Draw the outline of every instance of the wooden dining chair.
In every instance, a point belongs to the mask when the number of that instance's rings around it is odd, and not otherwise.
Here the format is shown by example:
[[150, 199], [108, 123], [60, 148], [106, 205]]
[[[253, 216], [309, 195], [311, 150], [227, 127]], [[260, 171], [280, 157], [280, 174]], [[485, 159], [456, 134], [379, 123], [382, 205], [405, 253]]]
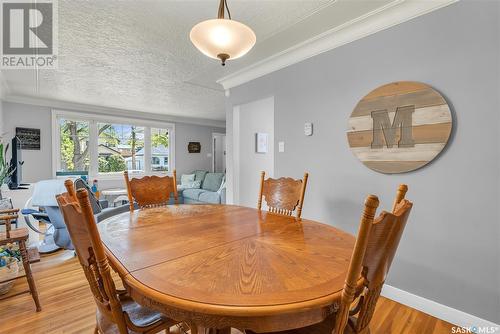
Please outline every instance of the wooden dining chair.
[[11, 229], [11, 225], [13, 221], [17, 221], [19, 209], [8, 209], [4, 210], [0, 210], [0, 225], [5, 225], [5, 232], [0, 232], [0, 246], [13, 243], [18, 243], [22, 261], [25, 272], [25, 274], [11, 279], [0, 281], [0, 284], [10, 282], [14, 280], [26, 277], [29, 289], [9, 296], [0, 298], [0, 300], [16, 296], [23, 293], [31, 293], [33, 299], [36, 307], [37, 312], [41, 311], [41, 306], [36, 286], [31, 269], [30, 260], [26, 243], [28, 242], [29, 236], [29, 232], [27, 228], [21, 228]]
[[124, 172], [124, 176], [127, 187], [127, 189], [130, 207], [130, 211], [134, 211], [134, 202], [138, 204], [139, 208], [155, 207], [167, 205], [169, 204], [171, 192], [174, 196], [175, 203], [178, 204], [178, 197], [176, 181], [176, 171], [174, 168], [172, 177], [168, 176], [158, 177], [160, 176], [145, 176], [141, 178], [134, 178], [130, 179], [127, 171]]
[[[398, 189], [392, 212], [383, 211], [378, 218], [374, 219], [379, 202], [378, 198], [373, 195], [368, 196], [365, 202], [365, 207], [362, 215], [358, 234], [340, 300], [333, 307], [338, 311], [321, 323], [307, 327], [279, 332], [272, 333], [274, 334], [339, 334], [348, 333], [365, 334], [369, 333], [369, 325], [386, 278], [413, 204], [404, 198], [408, 188], [404, 185], [400, 185]], [[360, 288], [359, 282], [360, 277], [363, 283]], [[252, 333], [250, 330], [245, 333]]]
[[[2, 198], [4, 199], [0, 199], [0, 215], [5, 215], [3, 214], [8, 213], [13, 210], [17, 210], [16, 212], [20, 210], [15, 209], [13, 205], [12, 200], [11, 198]], [[14, 225], [15, 225], [16, 229], [18, 228], [19, 219], [15, 219], [11, 221], [11, 226]]]
[[269, 212], [291, 216], [295, 213], [296, 217], [300, 219], [302, 211], [305, 193], [308, 177], [308, 172], [304, 173], [303, 179], [296, 180], [292, 178], [288, 178], [282, 177], [278, 179], [268, 178], [266, 181], [264, 170], [261, 174], [259, 197], [257, 207], [260, 211], [262, 207], [262, 199], [264, 199], [268, 207]]
[[118, 291], [113, 280], [108, 262], [91, 207], [87, 190], [81, 189], [75, 192], [73, 182], [68, 179], [65, 183], [68, 192], [57, 196], [57, 201], [62, 213], [82, 268], [87, 279], [97, 307], [96, 314], [96, 324], [95, 333], [107, 334], [114, 333], [126, 334], [131, 333], [157, 333], [164, 330], [169, 334], [169, 328], [178, 322], [163, 316], [159, 313], [139, 305], [124, 291]]

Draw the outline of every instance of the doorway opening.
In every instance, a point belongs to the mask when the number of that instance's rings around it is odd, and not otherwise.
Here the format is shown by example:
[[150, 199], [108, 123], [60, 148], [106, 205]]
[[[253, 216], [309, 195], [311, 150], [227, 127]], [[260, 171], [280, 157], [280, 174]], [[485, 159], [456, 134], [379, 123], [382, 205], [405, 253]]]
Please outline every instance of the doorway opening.
[[212, 133], [212, 172], [225, 173], [226, 171], [226, 135], [222, 133]]

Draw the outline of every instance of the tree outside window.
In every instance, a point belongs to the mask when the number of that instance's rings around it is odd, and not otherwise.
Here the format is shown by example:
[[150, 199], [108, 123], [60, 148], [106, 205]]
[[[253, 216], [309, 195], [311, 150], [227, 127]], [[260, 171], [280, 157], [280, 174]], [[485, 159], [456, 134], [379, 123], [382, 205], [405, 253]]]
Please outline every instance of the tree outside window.
[[110, 124], [98, 123], [99, 136], [98, 145], [99, 165], [98, 169], [99, 173], [104, 173], [123, 172], [124, 170], [135, 171], [144, 171], [144, 127], [140, 127], [132, 125], [118, 124]]
[[169, 162], [168, 158], [169, 154], [169, 129], [151, 128], [151, 167], [152, 171], [169, 171]]
[[73, 172], [82, 174], [86, 174], [89, 169], [89, 122], [64, 119], [59, 119], [60, 141], [60, 163], [59, 170], [65, 172]]

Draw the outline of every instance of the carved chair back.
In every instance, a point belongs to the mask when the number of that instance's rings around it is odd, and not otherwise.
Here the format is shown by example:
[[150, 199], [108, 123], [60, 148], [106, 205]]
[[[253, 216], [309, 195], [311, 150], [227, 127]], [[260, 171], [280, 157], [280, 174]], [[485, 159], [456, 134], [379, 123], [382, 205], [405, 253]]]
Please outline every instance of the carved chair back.
[[81, 189], [76, 192], [72, 180], [66, 180], [65, 185], [68, 192], [57, 196], [56, 198], [62, 213], [80, 263], [87, 279], [96, 304], [100, 312], [111, 322], [116, 323], [121, 334], [128, 333], [126, 318], [127, 314], [123, 312], [116, 288], [112, 278], [110, 269], [103, 245], [99, 235], [89, 199], [87, 190]]
[[270, 212], [291, 216], [295, 213], [297, 218], [301, 218], [301, 216], [308, 177], [308, 173], [305, 173], [303, 179], [296, 180], [291, 178], [283, 178], [275, 179], [271, 178], [265, 179], [265, 173], [263, 170], [261, 173], [260, 190], [257, 207], [260, 211], [262, 207], [262, 199], [264, 198]]
[[156, 176], [147, 176], [140, 178], [135, 178], [129, 179], [128, 172], [124, 172], [125, 181], [127, 186], [128, 195], [130, 206], [130, 211], [134, 211], [134, 200], [140, 208], [153, 207], [168, 205], [170, 198], [170, 193], [174, 194], [175, 203], [178, 203], [178, 197], [176, 181], [176, 170], [173, 170], [173, 177], [167, 176], [162, 177]]
[[[359, 231], [342, 294], [340, 306], [335, 325], [335, 334], [342, 334], [348, 321], [353, 333], [365, 333], [371, 319], [382, 288], [391, 265], [413, 204], [404, 198], [408, 187], [400, 184], [397, 194], [392, 213], [384, 211], [375, 220], [374, 218], [379, 202], [376, 196], [370, 195], [365, 202], [365, 208], [361, 220]], [[359, 292], [357, 284], [360, 274], [363, 279], [363, 290]], [[355, 308], [351, 310], [351, 305], [359, 293], [359, 299]]]

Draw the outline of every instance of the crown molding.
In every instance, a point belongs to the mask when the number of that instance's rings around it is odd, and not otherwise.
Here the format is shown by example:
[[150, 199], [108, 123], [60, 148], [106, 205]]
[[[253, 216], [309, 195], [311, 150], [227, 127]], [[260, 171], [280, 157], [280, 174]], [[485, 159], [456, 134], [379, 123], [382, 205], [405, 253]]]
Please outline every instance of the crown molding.
[[298, 44], [219, 79], [217, 82], [222, 85], [225, 90], [235, 87], [260, 77], [317, 55], [386, 29], [454, 3], [460, 0], [435, 0], [431, 1], [413, 0], [398, 0], [337, 27]]
[[105, 115], [119, 117], [126, 117], [134, 119], [165, 122], [190, 124], [197, 125], [223, 128], [227, 127], [225, 121], [214, 120], [212, 119], [194, 118], [161, 114], [131, 110], [127, 110], [115, 108], [111, 108], [87, 104], [76, 103], [72, 102], [39, 98], [35, 97], [8, 95], [1, 100], [8, 102], [32, 105], [40, 106], [63, 110], [71, 111], [86, 112], [92, 114]]

